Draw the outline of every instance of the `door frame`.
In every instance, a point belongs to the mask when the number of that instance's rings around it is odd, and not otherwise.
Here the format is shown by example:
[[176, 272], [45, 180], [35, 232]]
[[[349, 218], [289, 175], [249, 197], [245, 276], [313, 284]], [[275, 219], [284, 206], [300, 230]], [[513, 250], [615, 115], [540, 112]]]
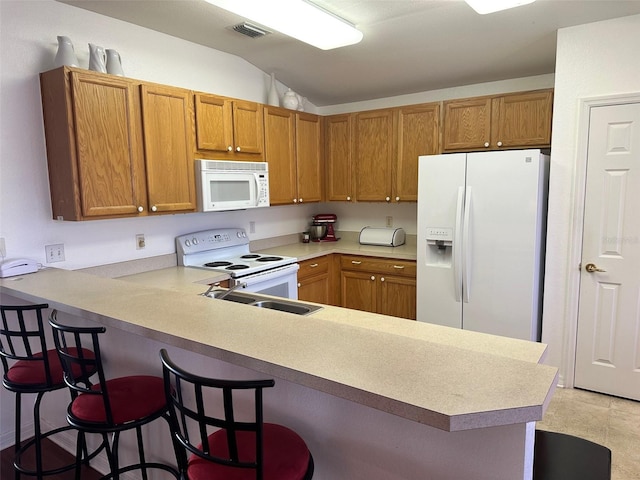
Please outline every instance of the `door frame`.
[[570, 233], [569, 252], [567, 263], [568, 278], [567, 279], [568, 291], [565, 307], [567, 313], [564, 331], [562, 364], [560, 378], [563, 378], [563, 386], [567, 388], [573, 388], [575, 383], [575, 376], [579, 306], [581, 269], [580, 265], [582, 257], [582, 241], [584, 230], [584, 216], [587, 173], [587, 162], [589, 135], [590, 117], [591, 109], [596, 107], [621, 105], [631, 103], [640, 103], [640, 92], [593, 97], [580, 99], [577, 137], [576, 160], [572, 189], [573, 193], [572, 226]]

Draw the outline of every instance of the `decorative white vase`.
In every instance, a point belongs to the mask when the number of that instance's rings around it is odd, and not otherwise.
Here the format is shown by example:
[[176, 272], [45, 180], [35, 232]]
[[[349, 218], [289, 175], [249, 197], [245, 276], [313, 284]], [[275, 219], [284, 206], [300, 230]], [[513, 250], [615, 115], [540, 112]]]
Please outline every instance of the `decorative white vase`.
[[275, 74], [273, 72], [271, 75], [271, 82], [270, 87], [268, 92], [267, 103], [272, 106], [280, 106], [279, 96], [277, 91]]
[[296, 110], [298, 107], [298, 99], [296, 93], [289, 88], [287, 92], [285, 92], [283, 99], [283, 105], [284, 107], [289, 109]]
[[124, 76], [124, 73], [122, 67], [120, 54], [116, 50], [110, 49], [106, 49], [106, 67], [107, 73], [119, 76]]
[[106, 53], [104, 47], [99, 46], [89, 43], [90, 56], [89, 65], [89, 70], [95, 71], [103, 73], [107, 73], [106, 64]]
[[73, 45], [69, 37], [63, 36], [57, 36], [58, 44], [58, 48], [54, 62], [56, 68], [58, 67], [65, 66], [78, 67], [79, 65], [77, 57], [75, 53]]

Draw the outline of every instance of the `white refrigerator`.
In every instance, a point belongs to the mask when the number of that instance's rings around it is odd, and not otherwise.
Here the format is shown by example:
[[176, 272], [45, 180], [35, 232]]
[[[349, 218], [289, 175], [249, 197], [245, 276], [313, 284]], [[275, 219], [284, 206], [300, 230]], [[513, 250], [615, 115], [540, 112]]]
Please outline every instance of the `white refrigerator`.
[[534, 341], [540, 341], [549, 158], [539, 150], [516, 150], [508, 151], [448, 154], [419, 157], [417, 284], [417, 320], [475, 331]]

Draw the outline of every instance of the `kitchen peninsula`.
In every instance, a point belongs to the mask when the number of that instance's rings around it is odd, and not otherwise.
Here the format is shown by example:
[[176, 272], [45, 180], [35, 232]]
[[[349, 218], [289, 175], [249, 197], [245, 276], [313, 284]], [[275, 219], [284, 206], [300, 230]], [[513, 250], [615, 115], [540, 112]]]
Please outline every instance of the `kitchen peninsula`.
[[[47, 302], [69, 321], [96, 322], [105, 325], [111, 341], [105, 348], [107, 358], [114, 358], [112, 367], [129, 373], [143, 369], [159, 372], [158, 349], [167, 346], [188, 366], [205, 374], [276, 378], [276, 387], [265, 394], [266, 420], [285, 423], [300, 433], [309, 445], [316, 463], [316, 480], [389, 479], [531, 479], [534, 422], [541, 419], [555, 386], [557, 370], [539, 363], [545, 352], [545, 345], [390, 318], [385, 316], [327, 306], [312, 315], [303, 317], [202, 297], [206, 284], [216, 279], [204, 270], [175, 267], [143, 274], [142, 278], [107, 279], [84, 273], [49, 268], [33, 274], [0, 280], [1, 293], [29, 302]], [[159, 455], [167, 460], [172, 459], [170, 448]], [[116, 353], [125, 357], [115, 361]]]

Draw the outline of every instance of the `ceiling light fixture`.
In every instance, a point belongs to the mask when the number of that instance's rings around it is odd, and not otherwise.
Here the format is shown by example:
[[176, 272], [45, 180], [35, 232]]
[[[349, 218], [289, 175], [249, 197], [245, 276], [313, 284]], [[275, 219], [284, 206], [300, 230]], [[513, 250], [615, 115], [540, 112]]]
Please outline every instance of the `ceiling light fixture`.
[[465, 0], [478, 14], [486, 14], [508, 9], [532, 3], [536, 0]]
[[358, 43], [364, 35], [351, 24], [327, 11], [304, 0], [206, 0], [207, 2], [250, 20], [324, 50], [328, 50]]

